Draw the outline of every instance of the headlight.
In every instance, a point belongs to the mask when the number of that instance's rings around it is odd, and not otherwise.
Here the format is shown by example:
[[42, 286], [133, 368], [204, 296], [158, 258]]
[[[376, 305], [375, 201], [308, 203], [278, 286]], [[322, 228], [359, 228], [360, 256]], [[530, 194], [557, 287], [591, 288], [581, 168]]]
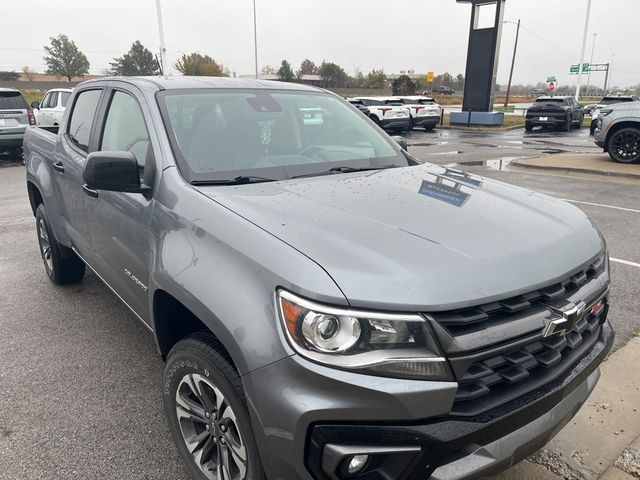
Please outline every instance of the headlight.
[[609, 109], [601, 109], [599, 112], [598, 118], [604, 117], [612, 113], [613, 109], [607, 108]]
[[277, 294], [277, 303], [284, 331], [290, 344], [301, 356], [316, 362], [338, 368], [389, 377], [429, 380], [443, 380], [451, 378], [446, 361], [440, 354], [431, 329], [423, 317], [416, 314], [393, 314], [359, 311], [322, 305], [304, 299], [281, 289]]

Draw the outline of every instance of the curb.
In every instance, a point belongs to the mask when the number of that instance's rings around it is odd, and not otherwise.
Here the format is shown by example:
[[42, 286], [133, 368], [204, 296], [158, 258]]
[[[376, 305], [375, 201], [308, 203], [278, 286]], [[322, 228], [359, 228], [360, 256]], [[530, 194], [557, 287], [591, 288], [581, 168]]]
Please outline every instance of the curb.
[[523, 123], [522, 125], [516, 125], [508, 127], [501, 127], [497, 128], [487, 127], [469, 127], [452, 125], [444, 126], [436, 126], [436, 128], [447, 130], [471, 131], [476, 132], [498, 132], [511, 131], [525, 128]]
[[[617, 172], [611, 172], [609, 171], [570, 167], [533, 165], [522, 162], [527, 160], [513, 160], [509, 166], [526, 169], [549, 170], [567, 173], [579, 173], [611, 177], [627, 178], [640, 180], [640, 174]], [[540, 158], [539, 156], [534, 158]]]

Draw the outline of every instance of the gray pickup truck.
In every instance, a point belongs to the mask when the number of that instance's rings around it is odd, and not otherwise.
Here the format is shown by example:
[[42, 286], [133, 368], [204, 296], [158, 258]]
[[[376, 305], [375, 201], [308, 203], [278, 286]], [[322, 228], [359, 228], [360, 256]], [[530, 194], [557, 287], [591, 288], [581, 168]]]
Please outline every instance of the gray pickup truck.
[[238, 480], [357, 479], [469, 479], [499, 472], [541, 447], [570, 420], [592, 392], [600, 374], [598, 367], [612, 345], [614, 334], [608, 320], [609, 263], [605, 241], [590, 219], [577, 208], [552, 198], [453, 169], [418, 163], [357, 109], [331, 93], [310, 86], [232, 79], [172, 77], [166, 78], [115, 78], [84, 82], [75, 89], [59, 129], [28, 128], [25, 140], [28, 189], [46, 275], [57, 285], [81, 281], [87, 264], [152, 332], [166, 365], [162, 390], [168, 423], [181, 456], [194, 479]]

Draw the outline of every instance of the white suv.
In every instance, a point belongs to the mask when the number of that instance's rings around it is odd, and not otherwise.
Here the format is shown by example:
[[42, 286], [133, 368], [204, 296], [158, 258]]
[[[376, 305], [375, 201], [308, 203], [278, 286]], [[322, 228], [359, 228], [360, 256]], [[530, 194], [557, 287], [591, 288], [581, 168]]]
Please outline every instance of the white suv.
[[31, 106], [34, 110], [35, 114], [36, 122], [38, 126], [57, 126], [59, 125], [65, 110], [66, 104], [73, 90], [71, 89], [52, 89], [46, 93], [41, 103], [36, 101], [32, 102]]

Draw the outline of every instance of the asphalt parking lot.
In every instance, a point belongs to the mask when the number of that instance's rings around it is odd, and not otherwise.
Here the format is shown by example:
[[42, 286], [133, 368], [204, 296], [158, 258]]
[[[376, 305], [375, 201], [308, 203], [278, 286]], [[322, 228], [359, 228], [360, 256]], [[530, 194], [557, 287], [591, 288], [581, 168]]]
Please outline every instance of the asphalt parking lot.
[[[0, 344], [0, 479], [145, 479], [184, 480], [188, 477], [177, 456], [165, 422], [160, 393], [163, 365], [157, 354], [152, 335], [91, 272], [80, 285], [58, 288], [47, 281], [39, 256], [34, 224], [24, 185], [24, 167], [0, 161]], [[481, 164], [486, 160], [507, 159], [552, 153], [597, 151], [584, 128], [567, 134], [548, 132], [525, 134], [521, 131], [493, 133], [438, 130], [429, 133], [415, 132], [407, 135], [411, 153], [422, 161], [461, 166], [469, 171], [572, 201], [592, 218], [608, 241], [612, 261], [611, 320], [617, 332], [616, 349], [640, 330], [640, 302], [637, 295], [640, 273], [640, 182], [614, 182], [605, 178], [587, 179], [499, 169], [499, 163]]]

